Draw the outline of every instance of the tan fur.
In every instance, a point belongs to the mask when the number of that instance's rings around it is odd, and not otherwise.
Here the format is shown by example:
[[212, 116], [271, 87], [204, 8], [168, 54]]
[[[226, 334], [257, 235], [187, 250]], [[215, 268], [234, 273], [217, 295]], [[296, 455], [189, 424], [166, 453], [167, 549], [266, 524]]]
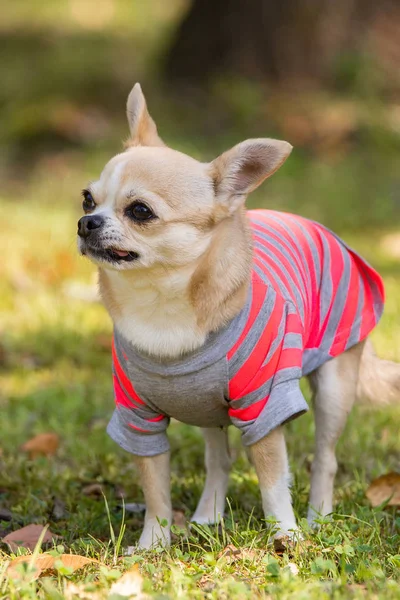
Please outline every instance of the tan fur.
[[99, 290], [104, 304], [109, 313], [113, 315], [117, 318], [121, 316], [122, 312], [120, 304], [118, 298], [115, 294], [111, 285], [108, 279], [106, 271], [102, 269], [99, 269], [98, 281], [99, 285]]
[[284, 462], [285, 458], [282, 452], [282, 430], [278, 428], [257, 443], [250, 447], [250, 456], [252, 462], [260, 473], [264, 484], [268, 487], [274, 486], [277, 482], [281, 474], [284, 467]]
[[[150, 457], [136, 456], [135, 461], [143, 491], [146, 503], [145, 524], [139, 543], [142, 548], [149, 548], [158, 544], [169, 545], [170, 541], [170, 528], [172, 520], [172, 511], [170, 493], [170, 456], [168, 452], [159, 455]], [[162, 526], [161, 521], [166, 520], [168, 526]]]
[[199, 263], [190, 282], [189, 293], [190, 300], [196, 312], [198, 325], [208, 331], [215, 331], [234, 317], [244, 305], [246, 300], [253, 256], [251, 234], [243, 209], [237, 212], [229, 218], [222, 221], [215, 228], [211, 242]]
[[349, 414], [356, 399], [356, 393], [361, 359], [364, 346], [364, 341], [344, 353], [325, 363], [314, 372], [309, 378], [314, 392], [313, 399], [316, 430], [314, 459], [312, 465], [310, 500], [308, 517], [311, 523], [320, 515], [325, 515], [331, 513], [333, 508], [333, 498], [334, 480], [337, 469], [337, 464], [335, 452], [337, 442], [344, 429]]
[[382, 404], [387, 404], [398, 401], [400, 397], [400, 369], [399, 364], [392, 361], [379, 359], [374, 350], [371, 342], [367, 339], [362, 356], [357, 391], [357, 396], [359, 400]]
[[282, 426], [278, 428], [249, 448], [250, 455], [258, 476], [263, 506], [264, 514], [274, 516], [279, 523], [276, 537], [287, 535], [297, 537], [297, 527], [291, 501], [289, 468], [285, 441]]
[[226, 428], [211, 428], [209, 429], [202, 429], [203, 436], [205, 441], [205, 455], [206, 479], [203, 491], [197, 507], [191, 521], [202, 524], [215, 523], [220, 521], [224, 514], [226, 495], [232, 461], [229, 450], [228, 436]]
[[127, 147], [140, 145], [151, 146], [162, 146], [165, 144], [158, 135], [157, 128], [153, 120], [150, 116], [147, 109], [147, 105], [139, 84], [137, 83], [133, 88], [127, 100], [127, 116], [131, 135], [129, 139], [126, 143]]

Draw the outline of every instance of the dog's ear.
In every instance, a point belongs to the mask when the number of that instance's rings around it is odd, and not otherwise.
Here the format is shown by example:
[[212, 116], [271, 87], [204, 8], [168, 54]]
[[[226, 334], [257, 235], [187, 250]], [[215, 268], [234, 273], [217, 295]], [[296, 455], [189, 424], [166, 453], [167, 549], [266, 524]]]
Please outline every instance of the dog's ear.
[[283, 163], [291, 152], [292, 147], [288, 142], [265, 138], [247, 140], [238, 144], [231, 149], [221, 155], [210, 164], [212, 178], [214, 182], [215, 193], [218, 203], [223, 206], [230, 215], [245, 201], [247, 195], [262, 183], [265, 179], [273, 174]]
[[139, 83], [136, 83], [128, 97], [127, 104], [127, 115], [130, 131], [130, 137], [127, 142], [127, 146], [163, 146], [165, 145], [158, 135], [156, 126], [147, 109], [146, 101]]

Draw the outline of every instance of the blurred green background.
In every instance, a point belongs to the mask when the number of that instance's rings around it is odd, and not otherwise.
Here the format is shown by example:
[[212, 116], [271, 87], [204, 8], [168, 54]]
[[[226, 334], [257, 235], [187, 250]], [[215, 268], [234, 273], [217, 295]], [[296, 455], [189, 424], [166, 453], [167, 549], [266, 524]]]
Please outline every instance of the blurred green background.
[[[123, 486], [129, 499], [141, 498], [130, 459], [105, 436], [105, 425], [113, 407], [110, 371], [110, 321], [96, 297], [95, 268], [76, 253], [75, 224], [81, 213], [80, 190], [99, 174], [106, 161], [121, 149], [127, 134], [124, 102], [134, 82], [140, 81], [164, 141], [205, 161], [246, 137], [284, 137], [296, 147], [286, 165], [250, 199], [249, 205], [294, 211], [325, 223], [363, 253], [384, 274], [388, 297], [386, 315], [373, 338], [382, 356], [400, 359], [400, 158], [399, 11], [397, 2], [279, 1], [203, 0], [23, 0], [2, 2], [0, 25], [0, 194], [2, 257], [0, 261], [0, 502], [25, 522], [50, 520], [54, 495], [64, 498], [72, 517], [52, 526], [68, 542], [90, 533], [104, 540], [109, 534], [103, 505], [81, 497], [80, 488], [96, 480], [104, 485], [111, 503], [119, 503], [112, 486]], [[339, 475], [339, 500], [350, 510], [355, 499], [362, 504], [366, 480], [398, 464], [398, 409], [392, 408], [378, 414], [359, 408], [352, 420], [352, 434], [343, 440], [339, 455], [347, 457]], [[201, 437], [196, 430], [174, 424], [171, 438], [175, 453], [173, 491], [175, 502], [192, 512], [202, 483]], [[296, 506], [304, 515], [312, 441], [312, 419], [310, 415], [289, 425], [289, 445], [296, 462], [297, 483]], [[56, 460], [31, 463], [18, 449], [22, 442], [43, 431], [56, 431], [62, 440]], [[234, 496], [241, 499], [243, 510], [252, 512], [257, 494], [255, 478], [242, 461], [233, 478]], [[138, 517], [131, 517], [127, 542], [137, 537]], [[259, 504], [255, 516], [262, 516]]]

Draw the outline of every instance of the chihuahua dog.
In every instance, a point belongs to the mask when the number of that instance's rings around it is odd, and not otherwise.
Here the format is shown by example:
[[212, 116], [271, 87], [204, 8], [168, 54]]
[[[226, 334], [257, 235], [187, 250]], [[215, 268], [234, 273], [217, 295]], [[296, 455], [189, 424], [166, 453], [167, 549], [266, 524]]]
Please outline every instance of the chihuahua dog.
[[355, 399], [364, 396], [382, 402], [397, 398], [400, 387], [400, 365], [377, 358], [367, 338], [382, 314], [384, 292], [380, 276], [338, 237], [323, 226], [295, 215], [267, 210], [245, 211], [246, 196], [279, 168], [293, 149], [289, 143], [268, 138], [243, 141], [210, 163], [203, 163], [164, 145], [150, 116], [139, 84], [134, 85], [126, 106], [131, 135], [124, 151], [110, 160], [97, 180], [83, 191], [83, 216], [78, 223], [79, 251], [98, 266], [101, 295], [114, 324], [113, 373], [116, 408], [107, 430], [113, 439], [135, 457], [146, 502], [145, 525], [138, 544], [144, 548], [169, 543], [171, 518], [169, 446], [166, 431], [170, 417], [204, 428], [206, 483], [192, 521], [215, 524], [223, 515], [231, 461], [226, 426], [231, 423], [239, 428], [258, 476], [264, 513], [279, 521], [279, 535], [296, 535], [296, 522], [291, 503], [289, 469], [282, 425], [308, 410], [298, 383], [303, 374], [310, 377], [315, 412], [316, 442], [312, 469], [309, 520], [332, 512], [333, 483], [337, 466], [334, 449]]

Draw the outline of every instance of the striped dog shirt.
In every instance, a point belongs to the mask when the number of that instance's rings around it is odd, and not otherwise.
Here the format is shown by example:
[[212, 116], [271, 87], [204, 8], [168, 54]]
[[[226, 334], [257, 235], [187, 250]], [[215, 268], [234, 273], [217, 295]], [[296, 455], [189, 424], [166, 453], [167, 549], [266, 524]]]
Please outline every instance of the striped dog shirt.
[[232, 423], [241, 430], [244, 444], [251, 445], [285, 422], [305, 412], [308, 408], [299, 386], [300, 378], [364, 339], [377, 324], [383, 309], [384, 293], [382, 280], [372, 268], [332, 232], [319, 224], [295, 215], [265, 210], [248, 211], [253, 234], [254, 252], [252, 276], [246, 304], [240, 313], [223, 329], [210, 335], [201, 348], [176, 360], [162, 360], [139, 353], [116, 329], [113, 344], [113, 374], [116, 408], [108, 427], [108, 434], [124, 449], [137, 455], [154, 455], [167, 451], [169, 447], [166, 431], [171, 417], [185, 423], [202, 427], [219, 427]]

